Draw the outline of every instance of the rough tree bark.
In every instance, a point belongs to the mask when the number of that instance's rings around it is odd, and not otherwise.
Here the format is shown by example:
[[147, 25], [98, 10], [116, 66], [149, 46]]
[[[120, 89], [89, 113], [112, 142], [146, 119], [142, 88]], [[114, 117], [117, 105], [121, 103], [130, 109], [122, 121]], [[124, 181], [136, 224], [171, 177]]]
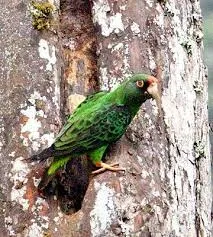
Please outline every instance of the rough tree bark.
[[[28, 1], [1, 2], [1, 65], [1, 155], [0, 200], [1, 204], [0, 231], [2, 236], [138, 236], [211, 236], [211, 211], [210, 162], [207, 109], [207, 84], [206, 71], [202, 58], [202, 22], [199, 1], [126, 0], [116, 1], [105, 0], [83, 1], [66, 0], [53, 3], [60, 11], [60, 23], [56, 14], [58, 37], [54, 30], [39, 32], [32, 28]], [[113, 145], [107, 157], [108, 161], [117, 161], [128, 170], [125, 174], [106, 172], [91, 179], [81, 209], [73, 215], [65, 215], [58, 208], [57, 199], [46, 200], [38, 197], [36, 186], [42, 170], [28, 164], [22, 159], [53, 142], [54, 132], [58, 131], [61, 124], [60, 108], [63, 108], [65, 99], [68, 110], [72, 111], [75, 105], [86, 93], [97, 89], [98, 84], [103, 89], [110, 89], [131, 73], [141, 71], [151, 73], [161, 79], [162, 99], [162, 110], [158, 113], [154, 100], [145, 103], [125, 135], [117, 144]], [[67, 82], [62, 82], [60, 91], [60, 75], [61, 61], [63, 70], [62, 77]], [[97, 83], [97, 70], [100, 79]]]

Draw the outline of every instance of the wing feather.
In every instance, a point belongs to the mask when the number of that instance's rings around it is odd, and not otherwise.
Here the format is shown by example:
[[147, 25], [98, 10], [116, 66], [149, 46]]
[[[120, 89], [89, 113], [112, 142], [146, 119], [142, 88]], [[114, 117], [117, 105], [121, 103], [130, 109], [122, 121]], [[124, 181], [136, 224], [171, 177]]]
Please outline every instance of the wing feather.
[[73, 124], [76, 119], [77, 121], [79, 116], [80, 118], [81, 113], [85, 111], [86, 109], [90, 107], [100, 98], [108, 93], [107, 91], [99, 91], [101, 92], [94, 93], [90, 95], [88, 95], [84, 101], [78, 105], [78, 106], [75, 110], [69, 117], [66, 123], [61, 130], [57, 136], [55, 140], [56, 141], [63, 136], [66, 132]]
[[120, 105], [107, 105], [100, 108], [102, 109], [98, 108], [85, 116], [77, 116], [77, 112], [69, 122], [69, 126], [66, 127], [60, 137], [58, 137], [54, 144], [56, 150], [64, 151], [68, 151], [71, 153], [77, 153], [82, 154], [117, 140], [122, 136], [125, 131], [131, 120], [131, 116], [126, 106]]

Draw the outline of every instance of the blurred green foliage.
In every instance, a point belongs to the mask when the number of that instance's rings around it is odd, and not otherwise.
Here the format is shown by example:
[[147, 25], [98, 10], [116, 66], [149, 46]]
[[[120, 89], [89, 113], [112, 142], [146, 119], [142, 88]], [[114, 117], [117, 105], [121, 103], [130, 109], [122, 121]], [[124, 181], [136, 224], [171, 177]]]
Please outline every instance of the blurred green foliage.
[[[210, 133], [211, 153], [212, 156], [213, 152], [213, 62], [213, 12], [213, 0], [201, 0], [201, 6], [204, 22], [203, 27], [204, 25], [204, 53], [205, 63], [207, 64], [208, 68], [208, 74], [209, 86], [208, 91], [209, 95], [208, 108], [209, 115]], [[212, 160], [212, 193], [213, 191], [213, 158]], [[213, 210], [212, 208], [212, 212], [213, 214]]]
[[[209, 109], [209, 124], [210, 122], [212, 129], [213, 127], [213, 0], [201, 0], [201, 3], [202, 13], [204, 21], [203, 25], [204, 29], [204, 55], [205, 63], [207, 64], [208, 68], [209, 91], [209, 101], [208, 105]], [[212, 132], [210, 133], [211, 139], [211, 143], [213, 146], [213, 136]]]
[[208, 15], [208, 16], [204, 21], [204, 31], [205, 35], [204, 39], [205, 47], [209, 48], [213, 50], [213, 39], [212, 41], [213, 37], [213, 11], [212, 13]]
[[[212, 13], [208, 15], [204, 21], [204, 49], [205, 63], [207, 64], [208, 68], [209, 90], [209, 119], [211, 124], [213, 121], [213, 62], [212, 64], [213, 60], [213, 13]], [[212, 10], [213, 12], [213, 9]]]
[[200, 0], [201, 4], [202, 12], [203, 10], [203, 16], [205, 14], [206, 15], [211, 14], [213, 10], [213, 1], [211, 0]]

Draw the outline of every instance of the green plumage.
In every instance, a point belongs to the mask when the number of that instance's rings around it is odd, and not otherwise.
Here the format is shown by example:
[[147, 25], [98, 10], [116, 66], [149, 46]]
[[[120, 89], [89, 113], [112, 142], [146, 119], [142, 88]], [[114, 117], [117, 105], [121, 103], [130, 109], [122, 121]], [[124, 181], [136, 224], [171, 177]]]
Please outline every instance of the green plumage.
[[[68, 119], [66, 123], [57, 137], [53, 145], [39, 154], [32, 157], [33, 160], [44, 160], [51, 156], [55, 158], [48, 171], [48, 175], [52, 175], [71, 158], [84, 154], [88, 154], [93, 162], [94, 163], [101, 161], [105, 151], [109, 144], [118, 140], [125, 132], [130, 123], [139, 109], [142, 103], [152, 96], [145, 90], [149, 87], [148, 80], [149, 76], [144, 74], [136, 74], [125, 81], [113, 91], [109, 92], [102, 91], [89, 96], [82, 102]], [[143, 81], [143, 87], [141, 88], [136, 85], [137, 81]]]

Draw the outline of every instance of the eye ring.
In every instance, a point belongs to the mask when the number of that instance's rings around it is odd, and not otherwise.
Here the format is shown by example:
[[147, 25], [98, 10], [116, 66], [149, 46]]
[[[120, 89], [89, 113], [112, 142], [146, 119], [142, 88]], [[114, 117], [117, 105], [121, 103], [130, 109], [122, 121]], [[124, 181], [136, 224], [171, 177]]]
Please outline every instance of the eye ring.
[[142, 88], [144, 85], [144, 81], [141, 80], [136, 82], [137, 87]]

